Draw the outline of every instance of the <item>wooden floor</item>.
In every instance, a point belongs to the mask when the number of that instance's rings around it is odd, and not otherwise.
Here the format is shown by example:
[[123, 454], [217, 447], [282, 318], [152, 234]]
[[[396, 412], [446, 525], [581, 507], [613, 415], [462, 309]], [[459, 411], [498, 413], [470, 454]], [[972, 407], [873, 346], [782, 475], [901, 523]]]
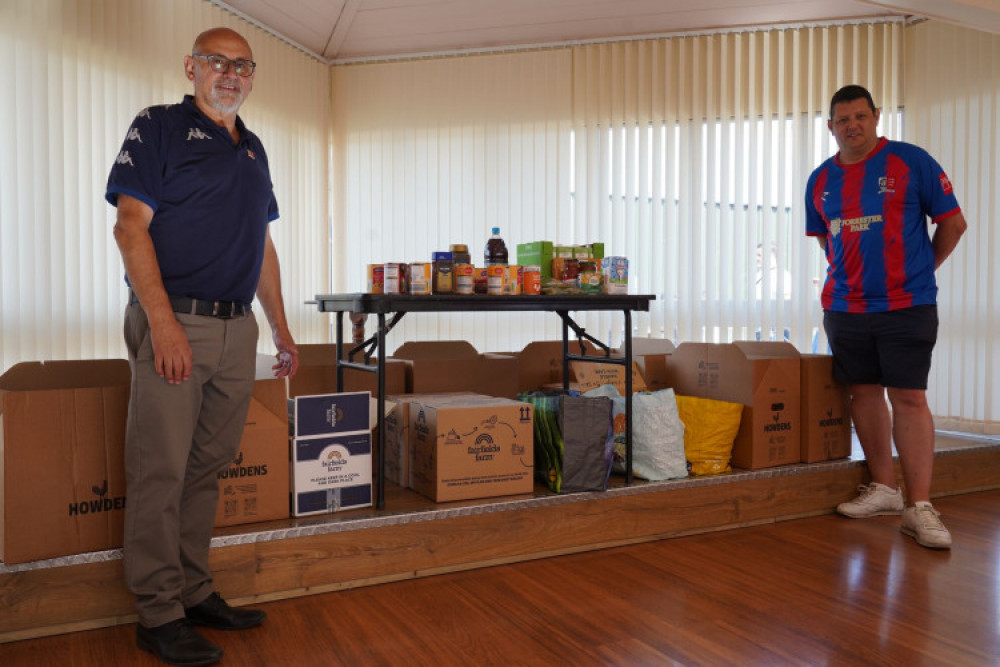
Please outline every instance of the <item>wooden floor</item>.
[[[944, 497], [935, 501], [956, 541], [952, 551], [926, 550], [898, 532], [899, 517], [854, 520], [825, 515], [323, 594], [257, 605], [270, 614], [265, 626], [241, 633], [204, 632], [226, 650], [224, 664], [273, 666], [388, 665], [998, 665], [1000, 655], [1000, 489]], [[134, 647], [135, 625], [125, 625], [0, 645], [0, 665], [108, 666], [160, 664]]]

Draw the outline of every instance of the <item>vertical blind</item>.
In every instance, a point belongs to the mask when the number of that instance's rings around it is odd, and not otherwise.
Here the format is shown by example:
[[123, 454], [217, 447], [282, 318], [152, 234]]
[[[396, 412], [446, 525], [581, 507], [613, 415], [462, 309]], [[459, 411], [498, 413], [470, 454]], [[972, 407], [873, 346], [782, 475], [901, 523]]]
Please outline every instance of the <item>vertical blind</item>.
[[[518, 242], [575, 238], [569, 213], [571, 61], [568, 49], [333, 67], [335, 219], [342, 235], [338, 242], [338, 285], [349, 291], [365, 290], [367, 265], [391, 262], [430, 262], [434, 251], [447, 251], [451, 244], [468, 244], [474, 263], [482, 267], [485, 244], [493, 227], [499, 227], [513, 263]], [[389, 334], [389, 350], [410, 339], [464, 339], [483, 351], [505, 351], [521, 348], [525, 342], [562, 336], [558, 318], [543, 314], [475, 313], [442, 315], [410, 314]]]
[[728, 342], [739, 339], [790, 340], [801, 350], [825, 349], [816, 285], [824, 275], [825, 261], [815, 241], [804, 236], [803, 202], [805, 181], [812, 169], [834, 151], [825, 122], [829, 97], [841, 84], [858, 83], [868, 87], [884, 109], [882, 132], [894, 137], [903, 28], [899, 23], [876, 24], [737, 32], [575, 47], [573, 125], [575, 139], [574, 226], [609, 241], [613, 251], [631, 258], [633, 290], [658, 296], [650, 313], [637, 316], [638, 334], [684, 341]]
[[[563, 244], [605, 243], [605, 254], [629, 257], [631, 292], [656, 295], [652, 313], [636, 317], [636, 334], [682, 340], [786, 339], [806, 351], [825, 348], [816, 285], [823, 275], [823, 258], [815, 241], [805, 239], [802, 204], [805, 180], [812, 169], [835, 150], [825, 124], [829, 97], [840, 84], [859, 83], [870, 88], [884, 107], [883, 133], [898, 139], [897, 114], [902, 47], [902, 23], [884, 23], [754, 31], [575, 46], [533, 52], [338, 66], [333, 69], [336, 222], [343, 225], [340, 284], [349, 290], [364, 289], [367, 263], [424, 261], [453, 242], [468, 242], [476, 260], [492, 226], [499, 226], [513, 256], [516, 243], [543, 240]], [[485, 352], [518, 349], [531, 340], [560, 336], [559, 322], [543, 315], [501, 315], [409, 317], [394, 333], [396, 343], [416, 337], [464, 338]], [[588, 333], [617, 346], [624, 336], [620, 314], [580, 314]], [[758, 247], [765, 269], [757, 269]]]
[[[328, 158], [330, 104], [328, 66], [203, 0], [7, 0], [0, 4], [0, 84], [4, 93], [0, 111], [0, 372], [23, 360], [125, 357], [121, 331], [122, 314], [127, 299], [121, 259], [111, 234], [115, 212], [103, 199], [107, 174], [135, 114], [148, 105], [178, 102], [191, 89], [183, 71], [183, 59], [199, 32], [214, 26], [232, 27], [249, 39], [259, 66], [253, 92], [241, 114], [267, 147], [282, 218], [271, 226], [282, 264], [284, 293], [293, 332], [299, 339], [326, 337], [329, 324], [303, 301], [329, 288]], [[266, 334], [262, 339], [261, 351], [274, 349]]]
[[1000, 434], [1000, 272], [996, 259], [1000, 257], [1000, 228], [996, 212], [1000, 209], [1000, 79], [1000, 35], [926, 21], [909, 29], [907, 38], [906, 105], [906, 136], [926, 148], [942, 165], [953, 184], [970, 227], [951, 258], [938, 271], [940, 329], [927, 396], [939, 427]]

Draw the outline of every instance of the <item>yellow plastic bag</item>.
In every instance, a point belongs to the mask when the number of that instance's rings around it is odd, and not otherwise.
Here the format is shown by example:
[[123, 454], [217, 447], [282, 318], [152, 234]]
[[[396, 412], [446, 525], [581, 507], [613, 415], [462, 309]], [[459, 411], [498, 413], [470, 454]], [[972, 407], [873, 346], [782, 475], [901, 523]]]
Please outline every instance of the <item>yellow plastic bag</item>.
[[717, 474], [731, 471], [730, 460], [734, 441], [740, 426], [743, 404], [734, 403], [704, 398], [677, 395], [676, 400], [680, 417], [685, 427], [684, 434], [685, 454], [692, 475]]

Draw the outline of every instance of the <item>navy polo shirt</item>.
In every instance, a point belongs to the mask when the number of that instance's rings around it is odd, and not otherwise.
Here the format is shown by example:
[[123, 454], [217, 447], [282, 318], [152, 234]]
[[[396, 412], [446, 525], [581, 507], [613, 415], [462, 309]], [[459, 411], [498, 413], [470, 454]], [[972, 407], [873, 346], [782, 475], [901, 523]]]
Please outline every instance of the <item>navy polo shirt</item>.
[[116, 206], [118, 194], [126, 194], [144, 202], [155, 211], [149, 229], [167, 294], [207, 300], [226, 300], [251, 304], [259, 281], [268, 223], [279, 216], [265, 153], [260, 140], [237, 118], [240, 141], [236, 143], [225, 128], [214, 123], [197, 108], [190, 94], [180, 104], [155, 106], [142, 110], [134, 120], [109, 175], [105, 199]]

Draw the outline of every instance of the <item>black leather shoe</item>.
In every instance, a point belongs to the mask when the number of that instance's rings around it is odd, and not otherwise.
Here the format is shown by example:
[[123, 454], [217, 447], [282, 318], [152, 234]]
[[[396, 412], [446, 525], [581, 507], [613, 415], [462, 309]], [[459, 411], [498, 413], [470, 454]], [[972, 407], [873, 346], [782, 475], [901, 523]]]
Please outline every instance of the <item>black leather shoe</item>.
[[218, 593], [213, 592], [207, 599], [193, 607], [184, 609], [187, 619], [196, 625], [223, 630], [241, 630], [251, 628], [262, 624], [266, 617], [266, 613], [258, 610], [233, 608], [221, 598]]
[[153, 628], [147, 628], [141, 625], [137, 626], [137, 646], [141, 649], [149, 652], [168, 664], [193, 666], [213, 664], [221, 660], [224, 652], [221, 648], [198, 634], [186, 618], [181, 618]]

